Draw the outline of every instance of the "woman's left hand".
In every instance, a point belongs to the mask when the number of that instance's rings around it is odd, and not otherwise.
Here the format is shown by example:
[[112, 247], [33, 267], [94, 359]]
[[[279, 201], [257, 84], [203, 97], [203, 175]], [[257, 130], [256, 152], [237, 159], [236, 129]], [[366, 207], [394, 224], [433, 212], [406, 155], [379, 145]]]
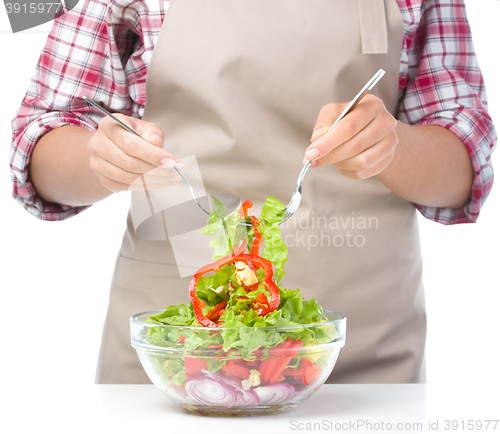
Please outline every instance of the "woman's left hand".
[[349, 103], [329, 104], [322, 108], [318, 117], [311, 140], [312, 144], [306, 150], [305, 159], [312, 161], [312, 166], [319, 166], [334, 164], [344, 176], [356, 179], [365, 179], [376, 175], [383, 171], [392, 161], [398, 142], [398, 138], [395, 131], [397, 123], [395, 119], [386, 109], [381, 99], [369, 93], [353, 110], [328, 132], [327, 131]]

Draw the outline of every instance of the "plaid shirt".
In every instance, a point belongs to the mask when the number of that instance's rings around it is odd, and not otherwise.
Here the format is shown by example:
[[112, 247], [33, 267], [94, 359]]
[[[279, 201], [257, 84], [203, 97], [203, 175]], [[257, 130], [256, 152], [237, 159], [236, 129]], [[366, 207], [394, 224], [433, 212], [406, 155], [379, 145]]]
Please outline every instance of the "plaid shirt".
[[[102, 116], [80, 98], [85, 95], [100, 103], [109, 110], [141, 118], [146, 100], [146, 76], [152, 53], [169, 3], [161, 0], [80, 0], [76, 8], [56, 19], [40, 57], [26, 95], [13, 122], [13, 137], [10, 159], [14, 198], [33, 215], [44, 220], [61, 220], [77, 214], [88, 207], [74, 207], [46, 202], [37, 194], [29, 177], [28, 166], [31, 154], [38, 139], [51, 129], [70, 124], [96, 130]], [[414, 205], [427, 218], [445, 224], [475, 222], [493, 183], [493, 172], [490, 156], [496, 141], [495, 130], [488, 112], [483, 79], [477, 62], [463, 0], [397, 0], [404, 22], [404, 37], [401, 55], [399, 88], [400, 92], [399, 120], [412, 125], [440, 125], [452, 131], [465, 143], [472, 161], [474, 175], [471, 198], [467, 205], [460, 209], [435, 208]]]

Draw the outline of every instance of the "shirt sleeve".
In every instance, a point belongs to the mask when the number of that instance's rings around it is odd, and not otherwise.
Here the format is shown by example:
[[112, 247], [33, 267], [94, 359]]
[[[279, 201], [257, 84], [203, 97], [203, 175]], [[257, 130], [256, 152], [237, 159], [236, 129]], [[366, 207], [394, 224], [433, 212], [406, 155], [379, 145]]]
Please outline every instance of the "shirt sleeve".
[[471, 159], [474, 174], [470, 200], [463, 208], [455, 209], [429, 207], [415, 204], [416, 208], [427, 218], [446, 225], [451, 224], [475, 222], [493, 184], [493, 169], [490, 157], [497, 140], [496, 131], [487, 110], [487, 102], [484, 83], [475, 52], [470, 29], [463, 0], [448, 1], [440, 0], [428, 0], [423, 2], [421, 19], [408, 48], [408, 75], [405, 93], [400, 105], [399, 119], [411, 125], [439, 125], [448, 129], [457, 135], [464, 143]]
[[82, 99], [84, 95], [98, 102], [111, 111], [132, 115], [132, 104], [128, 82], [133, 75], [142, 75], [133, 70], [126, 71], [124, 65], [132, 50], [137, 48], [137, 36], [126, 24], [110, 26], [113, 21], [111, 10], [107, 1], [84, 0], [73, 9], [55, 20], [37, 64], [27, 92], [12, 122], [13, 137], [10, 155], [11, 178], [13, 185], [13, 196], [26, 210], [39, 219], [52, 221], [64, 219], [76, 215], [89, 206], [72, 207], [67, 205], [46, 202], [35, 191], [29, 173], [30, 158], [37, 141], [42, 135], [55, 128], [65, 125], [75, 125], [91, 130], [96, 130], [102, 115]]

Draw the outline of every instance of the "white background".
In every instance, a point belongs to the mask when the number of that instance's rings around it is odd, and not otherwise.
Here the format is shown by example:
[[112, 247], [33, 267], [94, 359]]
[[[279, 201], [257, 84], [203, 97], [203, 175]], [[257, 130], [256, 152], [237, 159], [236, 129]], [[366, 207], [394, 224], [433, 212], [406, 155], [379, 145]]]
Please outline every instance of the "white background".
[[[46, 25], [17, 34], [12, 35], [2, 1], [0, 8], [0, 44], [2, 48], [0, 126], [1, 153], [0, 176], [1, 235], [2, 257], [0, 278], [3, 355], [1, 362], [2, 382], [13, 402], [29, 400], [29, 390], [44, 388], [56, 394], [59, 385], [70, 382], [75, 386], [92, 384], [108, 297], [109, 285], [116, 255], [122, 238], [129, 201], [128, 193], [115, 195], [78, 216], [62, 222], [40, 222], [25, 211], [12, 199], [8, 160], [10, 141], [10, 122], [25, 93], [36, 62], [50, 26]], [[428, 314], [427, 368], [428, 382], [453, 385], [450, 392], [467, 394], [465, 383], [487, 383], [499, 379], [500, 353], [498, 349], [500, 326], [499, 232], [500, 188], [497, 184], [487, 201], [477, 224], [446, 227], [420, 218], [424, 258], [424, 276]], [[491, 115], [500, 128], [499, 42], [500, 0], [466, 0], [477, 52], [487, 86]]]

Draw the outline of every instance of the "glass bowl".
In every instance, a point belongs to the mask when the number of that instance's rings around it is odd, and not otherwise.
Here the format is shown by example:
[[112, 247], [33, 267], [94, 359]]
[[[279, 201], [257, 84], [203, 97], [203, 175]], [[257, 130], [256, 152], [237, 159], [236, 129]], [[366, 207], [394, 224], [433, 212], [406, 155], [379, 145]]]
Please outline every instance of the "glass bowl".
[[341, 349], [345, 345], [346, 319], [341, 313], [324, 310], [327, 321], [311, 324], [281, 327], [229, 328], [183, 327], [146, 322], [150, 316], [160, 314], [161, 310], [137, 314], [131, 318], [131, 341], [147, 374], [153, 383], [174, 402], [190, 413], [218, 416], [243, 416], [281, 413], [302, 403], [326, 381], [333, 369]]

